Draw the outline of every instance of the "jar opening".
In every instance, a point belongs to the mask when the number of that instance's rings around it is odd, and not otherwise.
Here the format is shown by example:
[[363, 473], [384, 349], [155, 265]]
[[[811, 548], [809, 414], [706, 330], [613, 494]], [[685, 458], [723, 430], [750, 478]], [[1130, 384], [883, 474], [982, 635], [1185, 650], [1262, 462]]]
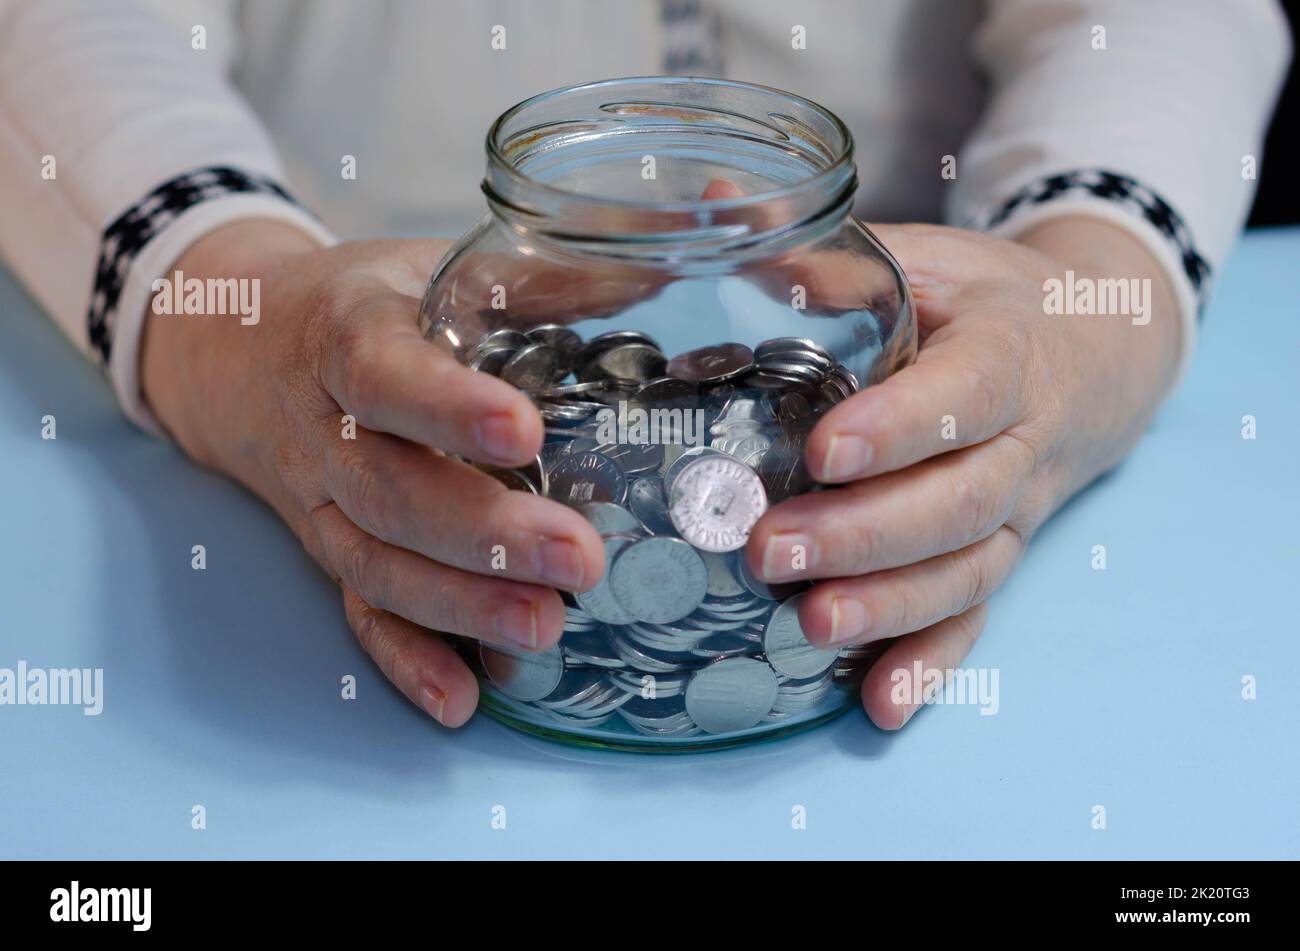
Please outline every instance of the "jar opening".
[[[819, 220], [836, 222], [846, 214], [856, 185], [851, 134], [836, 116], [810, 100], [763, 86], [718, 79], [651, 77], [602, 81], [559, 89], [531, 98], [504, 112], [487, 136], [488, 166], [483, 188], [493, 212], [515, 227], [571, 244], [585, 244], [612, 253], [684, 254], [705, 253], [766, 241]], [[703, 197], [721, 180], [726, 197]]]

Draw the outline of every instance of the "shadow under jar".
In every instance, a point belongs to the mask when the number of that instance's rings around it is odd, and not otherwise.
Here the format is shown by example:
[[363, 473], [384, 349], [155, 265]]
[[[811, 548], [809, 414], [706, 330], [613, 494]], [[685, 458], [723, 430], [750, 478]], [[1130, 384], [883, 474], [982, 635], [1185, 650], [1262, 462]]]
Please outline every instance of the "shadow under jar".
[[849, 215], [856, 179], [851, 136], [839, 118], [809, 100], [778, 90], [731, 81], [667, 77], [612, 80], [560, 89], [527, 100], [504, 113], [487, 134], [486, 214], [451, 250], [429, 282], [419, 314], [425, 335], [475, 370], [494, 374], [529, 393], [543, 416], [547, 438], [538, 460], [520, 471], [486, 470], [512, 488], [546, 495], [583, 513], [603, 537], [607, 570], [595, 590], [566, 597], [566, 630], [558, 647], [534, 655], [462, 641], [460, 646], [482, 677], [482, 710], [523, 731], [583, 745], [660, 752], [717, 748], [803, 730], [856, 705], [859, 680], [878, 652], [866, 646], [823, 651], [806, 642], [797, 620], [801, 585], [766, 586], [745, 565], [744, 547], [753, 525], [770, 505], [817, 488], [801, 461], [805, 440], [825, 410], [910, 363], [916, 351], [914, 306], [902, 271], [871, 233]]

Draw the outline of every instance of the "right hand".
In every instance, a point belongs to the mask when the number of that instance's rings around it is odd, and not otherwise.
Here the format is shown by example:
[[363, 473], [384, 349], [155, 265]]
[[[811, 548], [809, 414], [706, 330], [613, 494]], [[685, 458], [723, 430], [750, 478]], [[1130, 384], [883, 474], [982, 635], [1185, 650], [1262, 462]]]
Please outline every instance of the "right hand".
[[[216, 230], [191, 247], [174, 266], [190, 278], [260, 278], [261, 322], [243, 326], [238, 317], [147, 315], [141, 363], [143, 393], [162, 424], [194, 459], [235, 477], [272, 505], [312, 555], [341, 586], [348, 621], [368, 654], [407, 697], [448, 727], [465, 723], [477, 705], [478, 687], [472, 672], [435, 630], [536, 651], [555, 646], [564, 628], [564, 605], [554, 589], [584, 590], [596, 584], [605, 569], [599, 535], [579, 513], [554, 501], [509, 489], [450, 455], [510, 468], [534, 459], [544, 439], [541, 418], [526, 395], [492, 376], [470, 371], [420, 335], [416, 315], [425, 283], [450, 242], [421, 240], [356, 241], [325, 250], [288, 225], [250, 219]], [[356, 418], [355, 440], [344, 438], [346, 413]], [[493, 550], [505, 552], [505, 566], [494, 571]]]

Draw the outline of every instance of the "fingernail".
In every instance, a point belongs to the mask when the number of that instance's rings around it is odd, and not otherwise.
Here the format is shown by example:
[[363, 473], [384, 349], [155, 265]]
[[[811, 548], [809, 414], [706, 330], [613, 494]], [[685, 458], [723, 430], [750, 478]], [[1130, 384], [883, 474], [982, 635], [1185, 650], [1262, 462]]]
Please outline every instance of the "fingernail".
[[495, 618], [496, 636], [529, 649], [536, 649], [538, 642], [538, 623], [536, 606], [531, 601], [518, 601], [506, 605], [498, 610]]
[[513, 417], [508, 414], [498, 414], [485, 417], [476, 424], [475, 435], [480, 450], [494, 460], [508, 463], [514, 461], [518, 451], [518, 428]]
[[420, 694], [420, 703], [424, 711], [441, 723], [446, 699], [445, 693], [435, 686], [424, 686]]
[[848, 480], [864, 474], [870, 462], [872, 452], [870, 444], [860, 436], [849, 433], [833, 434], [828, 444], [822, 467], [822, 481], [835, 482]]
[[549, 585], [568, 590], [576, 590], [582, 586], [585, 572], [583, 558], [577, 545], [570, 541], [558, 539], [543, 539], [538, 548], [537, 555], [538, 562], [537, 569], [539, 577]]
[[807, 576], [808, 572], [815, 566], [816, 552], [811, 539], [802, 533], [790, 532], [775, 534], [769, 538], [764, 551], [762, 566], [763, 579], [767, 581], [782, 581]]
[[865, 605], [855, 598], [843, 597], [834, 597], [831, 603], [831, 632], [828, 644], [837, 644], [861, 637], [866, 633], [869, 623], [869, 617]]

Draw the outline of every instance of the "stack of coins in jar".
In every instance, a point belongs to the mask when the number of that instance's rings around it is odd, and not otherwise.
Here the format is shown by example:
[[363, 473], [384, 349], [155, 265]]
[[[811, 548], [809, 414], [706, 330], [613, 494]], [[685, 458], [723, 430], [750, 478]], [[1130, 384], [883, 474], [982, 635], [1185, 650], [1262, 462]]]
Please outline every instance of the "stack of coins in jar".
[[[539, 457], [520, 470], [479, 467], [512, 489], [545, 496], [581, 512], [603, 540], [606, 570], [594, 588], [567, 593], [564, 635], [556, 647], [536, 653], [464, 640], [461, 647], [483, 677], [482, 709], [517, 728], [570, 742], [627, 749], [669, 751], [722, 746], [804, 729], [856, 705], [858, 684], [880, 647], [816, 648], [800, 627], [799, 604], [808, 583], [769, 585], [754, 574], [743, 551], [754, 527], [770, 506], [817, 489], [803, 462], [807, 438], [826, 411], [905, 365], [915, 354], [913, 306], [903, 273], [869, 232], [848, 215], [855, 180], [848, 131], [824, 109], [787, 93], [727, 81], [665, 78], [590, 84], [536, 97], [507, 112], [489, 133], [488, 216], [453, 249], [429, 284], [420, 311], [425, 334], [476, 371], [492, 374], [529, 394], [545, 425]], [[682, 201], [718, 180], [743, 182], [746, 192], [720, 201]], [[618, 177], [644, 183], [632, 197], [610, 194]], [[659, 156], [658, 178], [640, 175], [646, 154]]]

